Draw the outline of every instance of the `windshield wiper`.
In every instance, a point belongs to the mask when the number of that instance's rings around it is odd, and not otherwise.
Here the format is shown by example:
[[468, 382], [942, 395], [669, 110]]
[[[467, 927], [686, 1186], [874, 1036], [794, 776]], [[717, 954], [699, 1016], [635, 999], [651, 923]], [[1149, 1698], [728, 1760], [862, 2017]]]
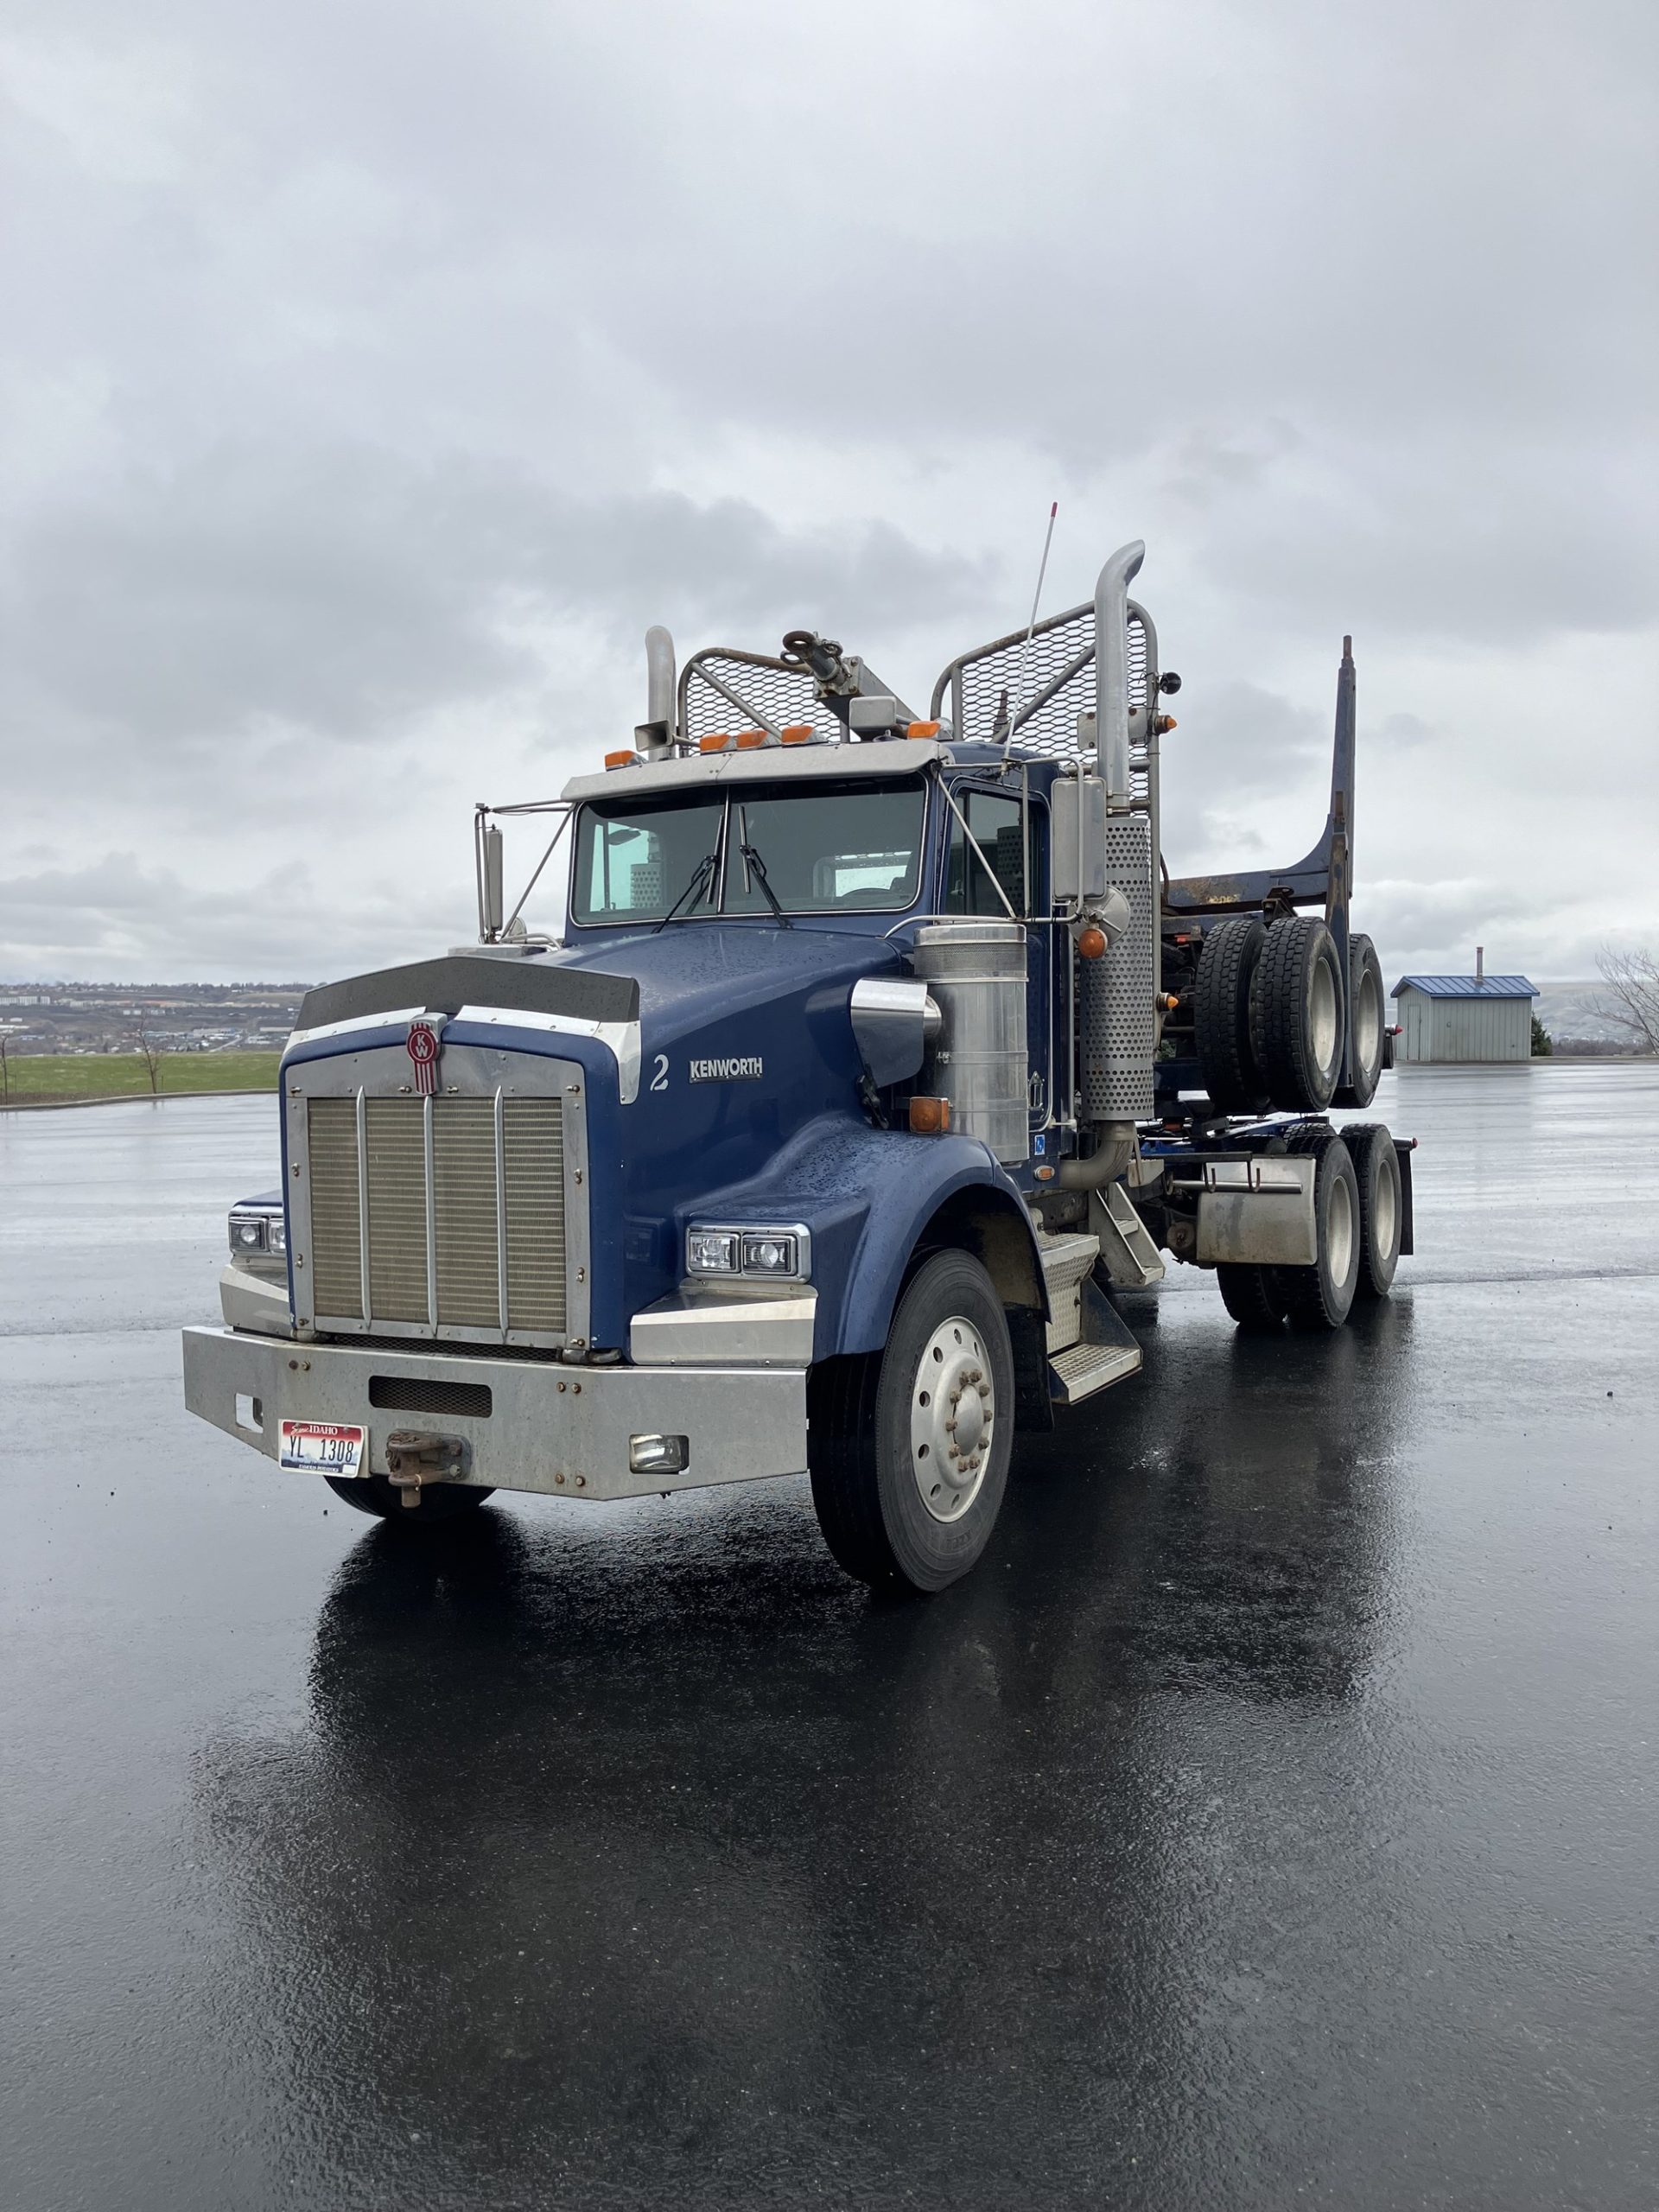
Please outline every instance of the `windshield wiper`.
[[746, 841], [741, 844], [739, 849], [748, 870], [758, 882], [763, 895], [780, 925], [786, 928], [793, 926], [792, 920], [784, 911], [770, 884], [766, 866], [755, 847]]
[[690, 879], [669, 910], [655, 925], [653, 933], [658, 932], [671, 920], [677, 918], [683, 906], [690, 900], [695, 904], [706, 895], [716, 862], [716, 853], [712, 851], [696, 863]]

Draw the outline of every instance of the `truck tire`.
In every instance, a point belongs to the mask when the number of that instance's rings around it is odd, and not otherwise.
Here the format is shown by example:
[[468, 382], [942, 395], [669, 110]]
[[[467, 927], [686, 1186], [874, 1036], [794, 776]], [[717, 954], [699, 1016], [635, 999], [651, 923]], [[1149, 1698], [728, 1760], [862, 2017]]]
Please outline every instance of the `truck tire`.
[[1362, 1254], [1356, 1295], [1374, 1300], [1389, 1295], [1399, 1259], [1403, 1221], [1403, 1193], [1399, 1159], [1386, 1126], [1350, 1124], [1341, 1133], [1354, 1160], [1357, 1182]]
[[450, 1483], [422, 1485], [416, 1505], [404, 1506], [401, 1490], [384, 1476], [372, 1475], [359, 1478], [325, 1477], [330, 1489], [353, 1509], [401, 1526], [425, 1526], [467, 1516], [493, 1495], [492, 1488]]
[[1205, 933], [1194, 989], [1195, 1049], [1211, 1103], [1220, 1112], [1260, 1114], [1268, 1104], [1268, 1090], [1258, 1067], [1251, 1039], [1251, 984], [1268, 932], [1255, 915], [1227, 918]]
[[1313, 1266], [1278, 1268], [1274, 1272], [1292, 1329], [1314, 1333], [1338, 1329], [1347, 1319], [1354, 1301], [1361, 1270], [1361, 1223], [1359, 1183], [1352, 1158], [1340, 1135], [1323, 1123], [1292, 1132], [1287, 1147], [1291, 1154], [1316, 1158], [1314, 1201], [1318, 1258]]
[[1363, 1109], [1371, 1103], [1386, 1062], [1388, 1037], [1385, 988], [1381, 964], [1370, 938], [1357, 933], [1350, 938], [1349, 987], [1352, 1030], [1352, 1079], [1335, 1091], [1335, 1103]]
[[1226, 1311], [1241, 1330], [1252, 1334], [1276, 1333], [1281, 1331], [1287, 1310], [1276, 1269], [1252, 1264], [1223, 1263], [1216, 1268], [1217, 1281]]
[[1323, 920], [1309, 916], [1290, 916], [1271, 925], [1255, 967], [1250, 993], [1250, 1033], [1255, 1058], [1274, 1106], [1291, 1111], [1321, 1111], [1331, 1103], [1342, 1068], [1344, 1028], [1344, 984], [1335, 944]]
[[918, 1268], [899, 1298], [885, 1351], [877, 1355], [825, 1363], [809, 1379], [809, 1459], [814, 1504], [826, 1544], [846, 1573], [871, 1585], [935, 1592], [969, 1572], [986, 1546], [1002, 1501], [1013, 1442], [1014, 1381], [1010, 1333], [995, 1287], [977, 1259], [953, 1249], [933, 1255]]

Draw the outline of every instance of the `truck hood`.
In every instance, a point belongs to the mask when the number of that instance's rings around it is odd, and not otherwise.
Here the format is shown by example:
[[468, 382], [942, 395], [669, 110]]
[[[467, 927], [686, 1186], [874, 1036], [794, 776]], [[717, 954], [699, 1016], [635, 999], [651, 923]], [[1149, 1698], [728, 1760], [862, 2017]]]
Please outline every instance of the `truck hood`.
[[470, 951], [404, 965], [317, 987], [302, 1000], [296, 1028], [302, 1033], [382, 1015], [391, 1019], [424, 1012], [457, 1014], [468, 1005], [603, 1023], [640, 1023], [642, 1049], [662, 1051], [700, 1037], [721, 1039], [721, 1048], [753, 1052], [769, 1027], [774, 1048], [785, 1047], [785, 1032], [804, 1019], [814, 1026], [846, 1007], [852, 985], [862, 976], [899, 972], [902, 957], [891, 940], [861, 932], [709, 921], [692, 923], [514, 958]]
[[626, 976], [639, 986], [639, 1015], [646, 1040], [667, 1041], [807, 998], [822, 1005], [829, 994], [842, 999], [863, 976], [899, 972], [901, 959], [892, 942], [866, 933], [700, 921], [593, 948], [573, 947], [549, 956], [549, 963], [573, 975]]

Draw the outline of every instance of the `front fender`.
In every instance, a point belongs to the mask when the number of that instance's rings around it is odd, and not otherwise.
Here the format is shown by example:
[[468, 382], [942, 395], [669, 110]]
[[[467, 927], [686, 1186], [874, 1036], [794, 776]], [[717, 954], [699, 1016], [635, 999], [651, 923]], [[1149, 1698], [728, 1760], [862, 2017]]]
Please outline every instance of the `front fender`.
[[905, 1273], [922, 1233], [935, 1214], [960, 1192], [982, 1188], [1029, 1247], [1032, 1275], [1043, 1302], [1041, 1263], [1021, 1193], [984, 1145], [966, 1136], [921, 1137], [899, 1130], [878, 1130], [836, 1115], [812, 1121], [779, 1152], [760, 1175], [706, 1194], [681, 1211], [681, 1231], [691, 1219], [804, 1224], [813, 1234], [813, 1282], [817, 1293], [813, 1359], [877, 1351], [885, 1344]]

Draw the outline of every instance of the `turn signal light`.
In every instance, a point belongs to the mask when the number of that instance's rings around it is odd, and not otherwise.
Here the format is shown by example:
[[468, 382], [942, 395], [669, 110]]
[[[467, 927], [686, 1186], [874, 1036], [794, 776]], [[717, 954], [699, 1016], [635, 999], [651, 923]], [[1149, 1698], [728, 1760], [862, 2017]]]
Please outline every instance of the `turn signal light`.
[[703, 735], [698, 741], [698, 748], [700, 752], [707, 753], [726, 749], [733, 741], [729, 733], [715, 733]]
[[766, 732], [757, 730], [746, 730], [737, 734], [735, 743], [739, 749], [754, 749], [765, 747], [769, 742]]
[[909, 739], [931, 739], [938, 736], [942, 726], [938, 721], [912, 721], [907, 727], [906, 734]]
[[948, 1134], [950, 1119], [950, 1101], [943, 1097], [915, 1096], [909, 1101], [908, 1119], [910, 1133], [926, 1135]]
[[604, 766], [607, 770], [616, 769], [637, 763], [639, 757], [632, 749], [623, 749], [607, 753], [604, 757]]
[[1085, 960], [1094, 960], [1102, 957], [1108, 949], [1107, 939], [1103, 931], [1097, 926], [1091, 925], [1084, 928], [1078, 934], [1076, 941], [1079, 956]]

